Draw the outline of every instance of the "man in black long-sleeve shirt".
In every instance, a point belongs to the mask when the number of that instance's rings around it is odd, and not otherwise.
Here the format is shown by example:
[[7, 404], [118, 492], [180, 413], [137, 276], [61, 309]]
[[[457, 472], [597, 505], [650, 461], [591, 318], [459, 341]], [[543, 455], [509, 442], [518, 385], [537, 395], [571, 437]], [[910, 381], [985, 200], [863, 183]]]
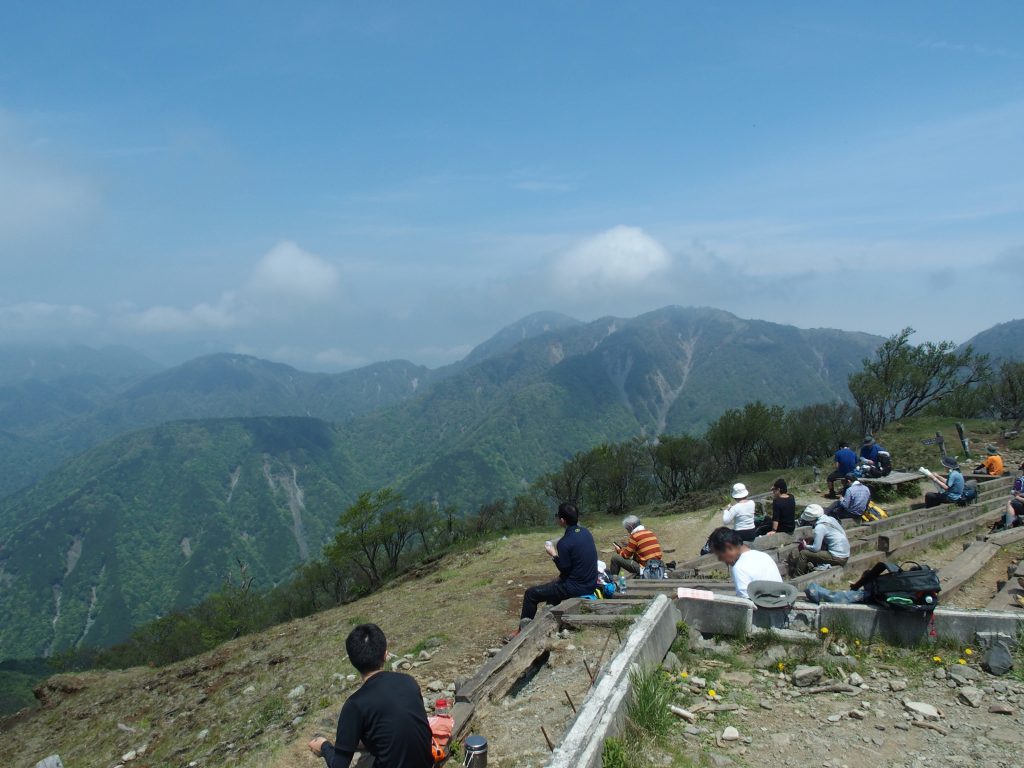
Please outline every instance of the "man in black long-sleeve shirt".
[[559, 572], [559, 578], [551, 582], [529, 588], [524, 595], [520, 624], [520, 630], [535, 617], [540, 603], [557, 604], [566, 599], [590, 594], [597, 588], [597, 564], [598, 556], [594, 539], [589, 531], [578, 524], [579, 512], [574, 504], [564, 503], [559, 506], [557, 517], [559, 524], [566, 529], [556, 546], [550, 543], [546, 544], [546, 548]]
[[373, 624], [363, 624], [354, 628], [346, 640], [346, 648], [350, 661], [363, 677], [362, 686], [346, 700], [339, 718], [336, 740], [333, 745], [322, 737], [313, 738], [308, 747], [314, 754], [324, 757], [329, 768], [348, 768], [356, 751], [366, 752], [374, 756], [374, 768], [431, 768], [434, 762], [431, 753], [431, 734], [419, 687], [413, 678], [404, 674], [382, 671], [387, 653], [386, 637], [380, 628]]

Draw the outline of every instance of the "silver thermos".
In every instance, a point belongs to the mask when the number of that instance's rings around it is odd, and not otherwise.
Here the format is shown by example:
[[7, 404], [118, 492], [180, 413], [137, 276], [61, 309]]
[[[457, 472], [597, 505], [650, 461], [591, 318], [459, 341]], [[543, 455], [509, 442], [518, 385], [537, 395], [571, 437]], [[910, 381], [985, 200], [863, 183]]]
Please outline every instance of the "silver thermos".
[[477, 735], [471, 735], [464, 741], [463, 746], [465, 754], [465, 768], [486, 768], [487, 764], [487, 754], [488, 746], [487, 741], [484, 737]]

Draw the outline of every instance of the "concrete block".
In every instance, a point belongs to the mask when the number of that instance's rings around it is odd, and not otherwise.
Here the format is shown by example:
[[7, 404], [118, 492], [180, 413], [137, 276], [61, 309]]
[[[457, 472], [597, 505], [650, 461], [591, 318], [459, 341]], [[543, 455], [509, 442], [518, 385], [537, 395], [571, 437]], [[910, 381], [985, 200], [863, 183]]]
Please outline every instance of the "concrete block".
[[[903, 647], [931, 642], [931, 623], [927, 615], [864, 605], [821, 604], [818, 613], [818, 625], [863, 640], [880, 639]], [[934, 628], [937, 638], [964, 644], [974, 643], [979, 633], [1001, 633], [1017, 639], [1020, 614], [999, 611], [965, 610], [953, 608], [938, 608], [934, 613]]]
[[691, 598], [678, 598], [675, 602], [683, 621], [692, 628], [704, 634], [719, 634], [733, 636], [744, 636], [751, 631], [754, 605], [751, 601], [731, 595], [716, 594], [713, 600], [706, 600]]
[[638, 620], [623, 645], [600, 674], [584, 700], [567, 732], [547, 763], [548, 768], [600, 768], [605, 738], [619, 734], [624, 726], [626, 705], [631, 694], [629, 675], [634, 666], [653, 666], [660, 665], [676, 636], [676, 625], [679, 619], [678, 611], [667, 597], [659, 594]]

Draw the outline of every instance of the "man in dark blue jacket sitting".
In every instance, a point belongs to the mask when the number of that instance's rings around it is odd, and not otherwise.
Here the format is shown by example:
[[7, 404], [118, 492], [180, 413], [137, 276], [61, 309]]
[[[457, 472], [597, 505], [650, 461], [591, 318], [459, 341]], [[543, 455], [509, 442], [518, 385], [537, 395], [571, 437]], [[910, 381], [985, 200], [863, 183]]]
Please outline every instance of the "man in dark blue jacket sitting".
[[566, 599], [591, 594], [597, 587], [598, 572], [597, 568], [598, 552], [591, 532], [578, 524], [579, 512], [573, 503], [563, 503], [558, 507], [557, 520], [565, 530], [557, 545], [547, 541], [545, 548], [560, 573], [557, 580], [528, 588], [524, 596], [520, 622], [520, 630], [535, 617], [540, 602], [555, 605]]

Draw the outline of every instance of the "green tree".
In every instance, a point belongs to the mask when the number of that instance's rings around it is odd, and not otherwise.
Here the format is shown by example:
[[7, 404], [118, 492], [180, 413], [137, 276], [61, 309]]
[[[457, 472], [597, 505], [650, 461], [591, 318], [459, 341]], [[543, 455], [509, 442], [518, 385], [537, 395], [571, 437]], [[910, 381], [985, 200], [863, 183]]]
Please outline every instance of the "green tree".
[[1014, 421], [1014, 429], [1019, 428], [1024, 418], [1024, 362], [1003, 362], [993, 380], [985, 390], [991, 407], [998, 418]]
[[917, 414], [947, 397], [960, 393], [986, 379], [989, 374], [988, 356], [976, 354], [969, 345], [960, 350], [950, 341], [913, 345], [909, 340], [915, 331], [908, 327], [885, 341], [877, 350], [874, 357], [863, 360], [863, 370], [850, 375], [848, 385], [861, 416], [862, 427], [867, 431], [875, 431], [894, 421]]
[[579, 504], [583, 495], [584, 486], [593, 471], [599, 456], [593, 451], [577, 453], [565, 462], [559, 470], [543, 476], [537, 481], [537, 487], [549, 498], [557, 504], [568, 502]]
[[673, 501], [679, 499], [683, 494], [706, 488], [720, 479], [719, 468], [713, 457], [709, 446], [705, 440], [689, 435], [670, 436], [663, 434], [656, 443], [652, 443], [648, 447], [653, 476], [659, 495], [663, 501]]
[[586, 484], [585, 498], [591, 508], [603, 508], [607, 513], [618, 514], [628, 511], [633, 506], [646, 503], [650, 499], [651, 484], [649, 478], [649, 458], [643, 441], [638, 439], [621, 443], [600, 445], [591, 452], [594, 456], [592, 469]]
[[814, 463], [819, 457], [831, 455], [840, 440], [849, 439], [860, 430], [859, 414], [855, 408], [846, 403], [830, 403], [813, 405], [787, 411], [782, 432], [782, 450], [777, 467]]
[[324, 553], [329, 561], [341, 567], [351, 563], [364, 574], [373, 590], [383, 583], [387, 567], [397, 567], [397, 558], [412, 534], [411, 526], [403, 519], [404, 513], [400, 496], [388, 487], [378, 491], [361, 493], [354, 503], [340, 515], [338, 523], [339, 530], [334, 539], [325, 549]]
[[781, 406], [769, 406], [759, 401], [744, 405], [744, 409], [729, 409], [710, 425], [706, 434], [706, 439], [712, 450], [728, 470], [734, 473], [750, 469], [761, 471], [768, 469], [777, 461], [783, 430], [785, 411]]
[[513, 528], [538, 526], [548, 522], [551, 516], [551, 511], [543, 499], [535, 492], [518, 494], [513, 500], [511, 509], [509, 513], [509, 525]]

